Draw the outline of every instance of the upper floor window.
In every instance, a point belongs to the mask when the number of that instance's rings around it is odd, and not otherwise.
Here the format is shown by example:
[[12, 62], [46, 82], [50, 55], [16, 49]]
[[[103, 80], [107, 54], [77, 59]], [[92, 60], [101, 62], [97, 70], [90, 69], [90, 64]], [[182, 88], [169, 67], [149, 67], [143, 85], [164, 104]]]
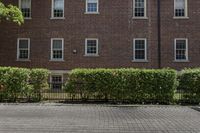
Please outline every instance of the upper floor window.
[[146, 39], [140, 38], [136, 38], [138, 39], [134, 39], [133, 50], [134, 48], [133, 54], [134, 52], [134, 56], [133, 60], [136, 61], [146, 61], [147, 59], [147, 48]]
[[25, 19], [30, 18], [31, 18], [31, 0], [19, 0], [19, 8], [20, 8]]
[[52, 0], [52, 18], [64, 18], [64, 0]]
[[145, 18], [146, 16], [146, 0], [133, 0], [133, 17], [136, 18]]
[[188, 40], [186, 39], [175, 39], [175, 47], [174, 45], [175, 49], [175, 61], [187, 61], [188, 59]]
[[86, 0], [86, 13], [94, 13], [94, 14], [99, 12], [99, 0]]
[[187, 9], [187, 0], [174, 0], [174, 16], [178, 18], [181, 17], [179, 18], [183, 17], [181, 18], [186, 17], [188, 16]]
[[86, 39], [85, 42], [85, 55], [88, 56], [98, 56], [98, 39], [88, 38], [90, 39]]
[[30, 50], [30, 39], [28, 38], [20, 38], [18, 39], [17, 48], [17, 59], [20, 60], [29, 60]]
[[51, 39], [51, 60], [56, 61], [62, 61], [64, 57], [63, 58], [64, 54], [64, 39], [62, 38], [55, 38]]

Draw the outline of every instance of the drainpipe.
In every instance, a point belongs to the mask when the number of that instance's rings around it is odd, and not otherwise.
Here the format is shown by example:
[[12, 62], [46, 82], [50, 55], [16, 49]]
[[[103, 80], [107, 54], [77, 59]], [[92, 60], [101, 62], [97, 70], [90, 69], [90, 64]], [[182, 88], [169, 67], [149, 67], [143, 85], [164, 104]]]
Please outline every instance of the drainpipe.
[[158, 67], [160, 70], [161, 66], [161, 26], [160, 22], [161, 24], [160, 20], [161, 22], [160, 9], [160, 0], [157, 0], [157, 35], [158, 43], [157, 41], [158, 45], [158, 52], [157, 50], [158, 54]]

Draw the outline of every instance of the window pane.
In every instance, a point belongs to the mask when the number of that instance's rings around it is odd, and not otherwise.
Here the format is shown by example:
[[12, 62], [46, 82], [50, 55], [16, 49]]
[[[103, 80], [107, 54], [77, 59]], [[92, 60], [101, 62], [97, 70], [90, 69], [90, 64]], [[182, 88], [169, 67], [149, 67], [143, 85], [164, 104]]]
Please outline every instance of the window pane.
[[53, 49], [62, 49], [62, 40], [53, 40]]
[[64, 13], [63, 14], [64, 10], [64, 0], [54, 0], [54, 10], [53, 8], [54, 12], [54, 17], [63, 17]]
[[19, 50], [19, 59], [28, 59], [28, 50]]
[[24, 48], [28, 49], [28, 40], [19, 40], [19, 48]]
[[97, 41], [95, 40], [87, 40], [87, 54], [97, 54]]

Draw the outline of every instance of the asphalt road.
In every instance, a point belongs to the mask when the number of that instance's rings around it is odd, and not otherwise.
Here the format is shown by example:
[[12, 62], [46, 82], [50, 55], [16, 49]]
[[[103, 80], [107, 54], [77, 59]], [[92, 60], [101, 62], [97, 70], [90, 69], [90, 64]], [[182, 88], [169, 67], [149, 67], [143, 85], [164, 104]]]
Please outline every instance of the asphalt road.
[[119, 106], [97, 105], [61, 105], [31, 104], [9, 105], [0, 104], [0, 133], [200, 133], [200, 112], [199, 112], [188, 107], [168, 106], [143, 106], [135, 107]]

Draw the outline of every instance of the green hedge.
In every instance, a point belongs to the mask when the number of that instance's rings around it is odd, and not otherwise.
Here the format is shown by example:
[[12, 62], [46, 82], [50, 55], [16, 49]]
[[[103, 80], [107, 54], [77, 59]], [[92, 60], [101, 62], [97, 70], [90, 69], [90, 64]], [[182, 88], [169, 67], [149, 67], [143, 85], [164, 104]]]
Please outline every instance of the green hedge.
[[88, 100], [93, 98], [96, 99], [103, 99], [107, 100], [110, 99], [114, 99], [117, 101], [125, 101], [138, 103], [145, 102], [145, 103], [152, 102], [168, 103], [173, 102], [174, 93], [177, 84], [177, 80], [176, 71], [170, 69], [154, 70], [132, 69], [75, 69], [70, 73], [69, 78], [66, 84], [66, 91], [70, 93], [74, 98], [79, 94], [83, 100]]
[[0, 99], [2, 100], [15, 101], [19, 98], [34, 99], [41, 99], [40, 90], [45, 87], [45, 86], [47, 83], [48, 74], [48, 70], [42, 69], [28, 69], [22, 68], [4, 67], [0, 67]]
[[183, 100], [185, 100], [185, 102], [196, 103], [200, 103], [200, 68], [195, 68], [197, 69], [188, 69], [182, 70], [180, 74], [179, 75], [179, 89], [182, 90], [183, 90]]

